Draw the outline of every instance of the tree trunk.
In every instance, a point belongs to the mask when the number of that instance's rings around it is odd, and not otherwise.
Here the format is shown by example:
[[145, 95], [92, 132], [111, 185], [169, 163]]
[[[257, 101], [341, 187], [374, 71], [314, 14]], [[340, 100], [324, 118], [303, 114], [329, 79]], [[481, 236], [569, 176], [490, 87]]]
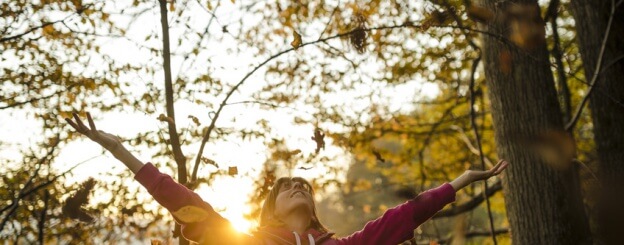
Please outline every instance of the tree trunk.
[[[589, 96], [589, 106], [592, 115], [593, 127], [599, 162], [598, 167], [598, 176], [604, 191], [596, 208], [598, 212], [597, 222], [598, 240], [605, 244], [623, 244], [622, 223], [624, 217], [624, 153], [624, 96], [624, 4], [620, 4], [613, 16], [608, 37], [605, 42], [603, 56], [600, 55], [610, 16], [612, 8], [612, 1], [577, 0], [571, 2], [571, 8], [576, 24], [577, 38], [584, 67], [586, 80], [590, 82], [596, 79], [593, 91]], [[597, 64], [601, 59], [600, 72], [594, 79]]]
[[[497, 16], [485, 26], [486, 31], [506, 38], [484, 35], [483, 45], [484, 67], [495, 128], [495, 137], [497, 152], [500, 158], [508, 160], [510, 165], [503, 180], [506, 207], [511, 229], [513, 244], [591, 244], [590, 233], [581, 198], [577, 171], [571, 164], [559, 169], [550, 165], [535, 152], [530, 150], [529, 141], [548, 132], [564, 132], [563, 122], [555, 88], [543, 32], [544, 25], [536, 1], [512, 1], [484, 0], [486, 6]], [[534, 37], [524, 35], [524, 42], [514, 39], [514, 30], [519, 30], [522, 34], [522, 28], [531, 28]], [[518, 14], [518, 10], [532, 13]], [[510, 40], [514, 40], [516, 44], [512, 44]]]

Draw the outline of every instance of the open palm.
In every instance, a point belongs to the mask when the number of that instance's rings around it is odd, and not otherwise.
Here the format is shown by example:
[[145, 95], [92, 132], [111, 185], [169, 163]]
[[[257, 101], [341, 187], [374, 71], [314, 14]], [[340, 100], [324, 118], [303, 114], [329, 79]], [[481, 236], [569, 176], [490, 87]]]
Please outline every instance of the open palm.
[[64, 118], [76, 131], [86, 136], [93, 141], [99, 144], [108, 150], [111, 151], [121, 144], [120, 139], [116, 136], [97, 129], [89, 113], [87, 111], [87, 117], [90, 128], [85, 125], [75, 112], [73, 115], [75, 122], [68, 118]]
[[509, 164], [508, 162], [504, 160], [500, 160], [494, 167], [490, 169], [485, 171], [477, 170], [471, 170], [467, 171], [467, 173], [472, 179], [474, 181], [484, 180], [496, 175], [500, 174], [503, 170], [505, 170]]

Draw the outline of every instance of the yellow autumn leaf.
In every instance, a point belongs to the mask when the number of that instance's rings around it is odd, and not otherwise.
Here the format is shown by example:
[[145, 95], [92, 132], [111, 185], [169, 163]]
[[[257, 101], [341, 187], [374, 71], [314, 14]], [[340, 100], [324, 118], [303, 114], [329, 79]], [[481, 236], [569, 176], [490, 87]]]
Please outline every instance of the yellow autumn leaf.
[[292, 45], [294, 49], [297, 49], [302, 43], [302, 39], [300, 34], [299, 34], [295, 31], [293, 31], [293, 35], [294, 39], [291, 43], [291, 47]]
[[234, 167], [229, 167], [228, 170], [228, 174], [231, 175], [236, 175], [238, 174], [238, 170], [236, 166], [232, 166]]
[[174, 217], [185, 223], [194, 223], [203, 221], [207, 219], [209, 215], [209, 213], [205, 210], [201, 208], [194, 206], [192, 206], [188, 205], [190, 206], [185, 206], [176, 211], [172, 213]]
[[46, 25], [43, 29], [43, 35], [46, 36], [50, 36], [54, 34], [55, 30], [52, 24], [48, 25]]

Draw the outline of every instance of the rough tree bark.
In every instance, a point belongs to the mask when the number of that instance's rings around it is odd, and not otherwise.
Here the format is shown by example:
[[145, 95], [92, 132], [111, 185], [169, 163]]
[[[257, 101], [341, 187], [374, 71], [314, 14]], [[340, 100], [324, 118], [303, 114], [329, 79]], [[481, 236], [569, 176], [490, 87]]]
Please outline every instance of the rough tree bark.
[[[483, 42], [484, 67], [494, 125], [496, 146], [499, 157], [509, 161], [510, 165], [503, 180], [506, 207], [510, 225], [513, 244], [591, 244], [591, 237], [580, 194], [577, 170], [568, 164], [565, 168], [556, 168], [550, 165], [535, 152], [530, 150], [527, 140], [534, 139], [547, 132], [564, 132], [564, 126], [555, 88], [543, 32], [544, 25], [536, 0], [513, 1], [483, 0], [484, 5], [497, 16], [485, 26], [486, 31], [500, 35], [500, 37], [485, 34]], [[515, 44], [509, 40], [515, 40]]]
[[[624, 106], [621, 102], [624, 102], [624, 4], [620, 1], [572, 0], [570, 7], [576, 23], [577, 38], [584, 67], [586, 80], [589, 82], [595, 79], [594, 89], [589, 96], [589, 107], [591, 111], [594, 133], [599, 162], [598, 167], [598, 176], [604, 191], [596, 208], [598, 212], [597, 221], [598, 240], [605, 244], [623, 244], [622, 227], [624, 201], [623, 197], [624, 191]], [[612, 14], [613, 18], [609, 25], [609, 19]], [[619, 6], [613, 10], [614, 4]], [[607, 34], [608, 38], [602, 43]], [[598, 66], [599, 73], [595, 74]]]

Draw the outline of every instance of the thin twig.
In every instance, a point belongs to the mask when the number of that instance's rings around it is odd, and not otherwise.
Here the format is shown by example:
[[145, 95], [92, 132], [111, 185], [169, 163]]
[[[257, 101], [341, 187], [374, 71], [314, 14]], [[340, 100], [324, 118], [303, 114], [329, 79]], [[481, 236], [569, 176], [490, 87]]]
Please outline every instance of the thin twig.
[[[449, 128], [453, 129], [457, 131], [461, 134], [460, 137], [463, 142], [464, 140], [464, 142], [471, 152], [476, 155], [479, 156], [480, 152], [479, 151], [472, 143], [468, 137], [468, 136], [462, 128], [456, 125], [451, 125]], [[486, 156], [484, 156], [485, 161], [488, 166], [493, 166], [493, 164], [491, 160]]]
[[[197, 178], [197, 173], [198, 169], [205, 145], [208, 141], [222, 110], [231, 96], [249, 77], [266, 64], [278, 57], [284, 54], [294, 51], [296, 48], [289, 48], [273, 55], [255, 67], [248, 73], [234, 86], [230, 89], [214, 114], [212, 120], [205, 133], [201, 143], [200, 148], [195, 160], [195, 163], [191, 177], [191, 181], [195, 181]], [[357, 31], [362, 31], [362, 28], [357, 30], [354, 30], [332, 36], [301, 44], [298, 48], [310, 45], [312, 45], [347, 36]], [[410, 23], [405, 23], [397, 25], [385, 26], [363, 29], [363, 31], [368, 31], [388, 29], [407, 28], [421, 28], [421, 26]]]
[[[161, 17], [161, 27], [163, 38], [163, 54], [165, 82], [165, 92], [167, 116], [171, 118], [171, 122], [168, 122], [168, 131], [174, 157], [177, 167], [178, 182], [182, 184], [187, 184], [187, 175], [186, 158], [182, 152], [178, 135], [175, 123], [175, 118], [173, 94], [173, 90], [171, 70], [170, 51], [169, 30], [167, 12], [167, 0], [159, 0], [159, 4]], [[188, 241], [183, 237], [179, 235], [181, 225], [176, 223], [174, 230], [174, 237], [179, 236], [179, 244], [188, 244]]]
[[[470, 103], [471, 119], [471, 123], [476, 140], [477, 147], [479, 151], [480, 160], [481, 164], [481, 169], [486, 171], [485, 160], [483, 153], [480, 136], [478, 130], [476, 123], [476, 119], [474, 107], [475, 97], [474, 90], [475, 76], [476, 70], [481, 59], [481, 54], [479, 51], [479, 56], [473, 61], [471, 78], [469, 87], [470, 93]], [[490, 228], [492, 239], [495, 245], [497, 244], [494, 224], [492, 215], [491, 210], [489, 198], [486, 194], [488, 190], [487, 180], [483, 180], [484, 192], [484, 196], [488, 213]]]
[[180, 146], [179, 135], [178, 135], [175, 123], [175, 113], [174, 109], [172, 77], [171, 72], [170, 49], [169, 32], [166, 1], [164, 0], [159, 0], [161, 19], [161, 28], [163, 36], [163, 53], [165, 84], [165, 92], [167, 116], [172, 119], [173, 122], [168, 122], [168, 131], [173, 153], [178, 169], [178, 182], [184, 184], [187, 182], [186, 169], [186, 160]]
[[486, 198], [484, 197], [489, 197], [497, 193], [502, 190], [502, 185], [500, 179], [498, 181], [491, 185], [488, 190], [474, 196], [469, 200], [463, 203], [453, 207], [449, 209], [445, 209], [440, 211], [433, 216], [432, 219], [436, 219], [446, 217], [450, 217], [470, 211], [479, 206]]
[[603, 57], [606, 46], [607, 41], [610, 34], [611, 27], [617, 6], [618, 6], [624, 1], [621, 0], [616, 4], [614, 0], [612, 0], [611, 12], [608, 21], [607, 25], [600, 49], [600, 51], [594, 72], [591, 79], [590, 83], [590, 87], [587, 93], [578, 107], [575, 114], [570, 121], [566, 124], [565, 129], [567, 131], [571, 131], [574, 127], [579, 119], [584, 107], [588, 100], [595, 86], [598, 77], [601, 71], [601, 66], [603, 61]]
[[436, 123], [432, 124], [431, 128], [428, 132], [418, 153], [419, 161], [419, 166], [421, 182], [420, 187], [421, 190], [424, 189], [424, 185], [426, 178], [424, 167], [425, 166], [424, 161], [424, 152], [437, 129], [444, 121], [444, 119], [452, 113], [452, 110], [459, 106], [461, 97], [457, 97], [455, 103], [444, 111], [443, 115], [440, 118]]
[[87, 8], [94, 5], [93, 3], [89, 4], [88, 4], [77, 10], [74, 13], [70, 14], [64, 18], [56, 21], [51, 22], [47, 22], [39, 26], [33, 27], [22, 33], [7, 37], [0, 38], [0, 42], [10, 41], [21, 38], [21, 37], [33, 32], [34, 31], [38, 30], [57, 23], [62, 23], [71, 17], [76, 14], [80, 14]]
[[50, 194], [49, 195], [49, 191], [46, 190], [44, 193], [44, 206], [42, 211], [41, 212], [38, 223], [38, 238], [39, 244], [43, 245], [44, 243], [44, 238], [46, 214], [47, 212]]
[[559, 89], [559, 95], [563, 103], [563, 107], [564, 121], [569, 121], [571, 117], [571, 102], [570, 93], [567, 82], [563, 65], [562, 58], [562, 53], [560, 45], [560, 41], [557, 24], [559, 0], [552, 0], [548, 8], [548, 17], [551, 27], [553, 34], [553, 43], [552, 54], [555, 61], [557, 65], [556, 67]]
[[333, 10], [329, 17], [329, 18], [324, 28], [320, 34], [319, 35], [319, 39], [321, 39], [323, 35], [329, 26], [333, 18], [333, 17], [339, 6], [341, 6], [340, 1], [341, 0], [339, 0], [336, 6]]
[[[480, 159], [481, 165], [482, 170], [486, 170], [485, 159], [482, 148], [481, 141], [476, 122], [476, 118], [474, 105], [476, 98], [474, 90], [475, 80], [475, 75], [480, 61], [482, 57], [481, 54], [481, 48], [469, 38], [468, 34], [464, 28], [461, 20], [452, 9], [455, 9], [451, 7], [447, 0], [445, 0], [444, 3], [448, 9], [448, 11], [454, 19], [468, 41], [469, 45], [476, 51], [478, 56], [473, 60], [469, 89], [470, 95], [470, 105], [471, 124], [475, 137]], [[483, 191], [486, 204], [489, 221], [491, 235], [494, 245], [498, 245], [496, 237], [494, 223], [490, 205], [489, 196], [485, 195], [488, 191], [487, 180], [483, 180], [484, 192]]]

